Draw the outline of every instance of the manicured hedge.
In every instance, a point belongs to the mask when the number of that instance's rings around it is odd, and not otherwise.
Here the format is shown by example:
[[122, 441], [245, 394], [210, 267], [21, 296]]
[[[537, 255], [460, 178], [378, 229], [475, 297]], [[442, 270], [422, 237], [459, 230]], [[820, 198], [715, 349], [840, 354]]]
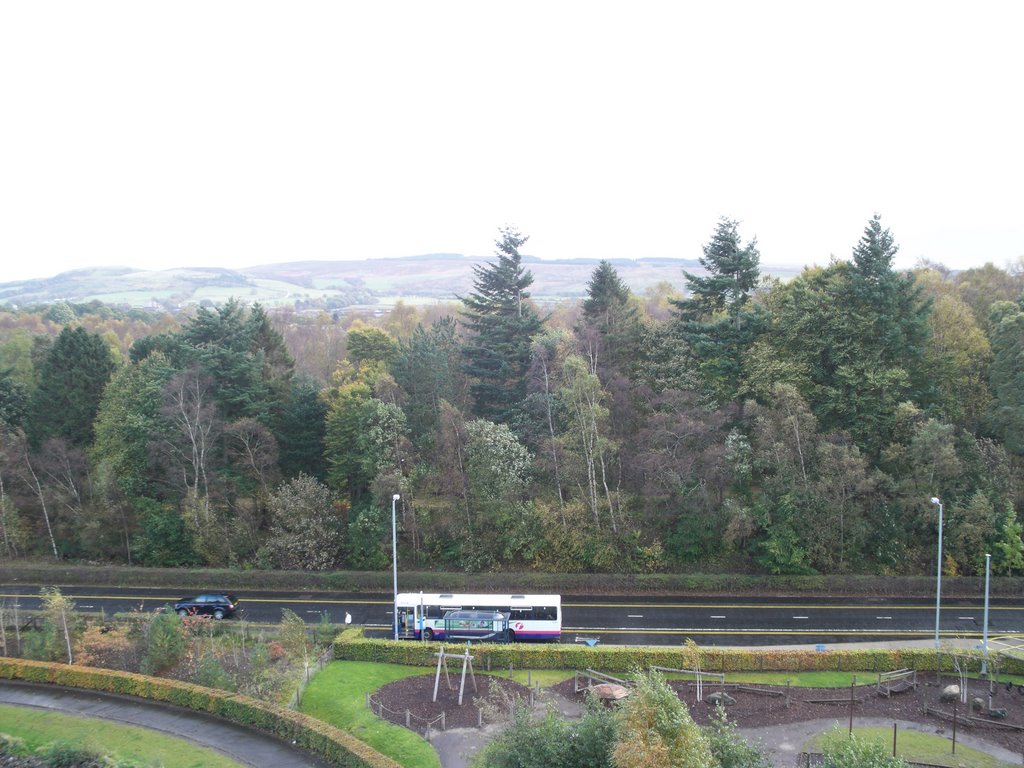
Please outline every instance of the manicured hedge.
[[[784, 671], [849, 671], [873, 673], [908, 668], [933, 672], [940, 663], [944, 672], [954, 672], [952, 655], [948, 652], [929, 648], [883, 649], [879, 648], [808, 650], [726, 649], [700, 648], [700, 667], [709, 672]], [[606, 672], [626, 673], [655, 666], [674, 668], [693, 668], [692, 652], [682, 646], [606, 646], [590, 647], [582, 645], [509, 643], [472, 645], [475, 669], [506, 669], [511, 665], [517, 669], [550, 669], [583, 670], [588, 668]], [[360, 628], [348, 628], [335, 641], [335, 659], [394, 663], [416, 666], [435, 666], [437, 661], [435, 654], [442, 643], [386, 640], [365, 638]], [[1000, 665], [1001, 674], [1024, 674], [1024, 660], [1003, 656]], [[980, 665], [981, 652], [957, 649], [957, 654], [975, 659], [972, 669]], [[447, 650], [460, 653], [462, 646], [447, 644]]]
[[133, 696], [168, 703], [217, 716], [238, 724], [268, 733], [289, 743], [293, 742], [343, 768], [400, 768], [399, 764], [342, 730], [309, 716], [249, 697], [181, 682], [122, 672], [87, 667], [0, 657], [0, 678], [86, 689]]
[[[516, 592], [605, 595], [725, 595], [792, 594], [882, 596], [934, 596], [934, 578], [929, 576], [909, 577], [843, 575], [839, 576], [781, 576], [736, 574], [677, 573], [671, 574], [557, 574], [532, 572], [478, 573], [400, 572], [401, 591], [507, 592], [512, 582]], [[392, 592], [391, 572], [338, 572], [270, 571], [230, 569], [177, 569], [76, 565], [48, 562], [5, 562], [0, 565], [0, 581], [40, 585], [86, 585], [132, 587], [154, 586], [184, 592], [215, 588], [237, 591], [256, 590]], [[983, 597], [984, 578], [950, 577], [942, 581], [945, 596]], [[991, 579], [990, 595], [1006, 597], [1024, 597], [1024, 579], [999, 577]]]

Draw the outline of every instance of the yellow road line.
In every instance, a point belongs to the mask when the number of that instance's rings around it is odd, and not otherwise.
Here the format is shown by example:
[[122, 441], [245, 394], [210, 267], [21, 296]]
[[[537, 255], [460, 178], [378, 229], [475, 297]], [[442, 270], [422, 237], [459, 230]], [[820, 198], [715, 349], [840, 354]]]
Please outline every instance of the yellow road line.
[[[392, 601], [368, 600], [335, 600], [315, 598], [296, 599], [292, 598], [243, 598], [238, 602], [243, 603], [294, 603], [382, 605], [392, 605]], [[146, 601], [175, 602], [181, 600], [181, 594], [173, 597], [163, 596], [146, 596], [138, 595], [132, 596], [110, 595], [74, 595], [64, 595], [74, 600], [118, 600], [136, 602]], [[0, 598], [39, 598], [37, 594], [0, 594]]]
[[[804, 604], [706, 604], [702, 603], [696, 604], [596, 603], [563, 603], [561, 607], [618, 608], [712, 609], [726, 608], [731, 609], [802, 609], [815, 610], [819, 609], [830, 610], [877, 610], [883, 608], [901, 610], [935, 610], [935, 605], [895, 605], [887, 604], [865, 605], [826, 605]], [[1024, 606], [990, 606], [990, 610], [1017, 611], [1024, 611]], [[944, 610], [960, 609], [965, 610], [977, 606], [946, 606]]]
[[[874, 631], [870, 632], [851, 630], [768, 630], [764, 629], [752, 630], [696, 629], [604, 629], [563, 627], [561, 632], [589, 632], [593, 634], [692, 635], [702, 634], [713, 635], [789, 635], [812, 636], [903, 637], [934, 637], [933, 630]], [[940, 632], [941, 637], [983, 637], [981, 632]]]

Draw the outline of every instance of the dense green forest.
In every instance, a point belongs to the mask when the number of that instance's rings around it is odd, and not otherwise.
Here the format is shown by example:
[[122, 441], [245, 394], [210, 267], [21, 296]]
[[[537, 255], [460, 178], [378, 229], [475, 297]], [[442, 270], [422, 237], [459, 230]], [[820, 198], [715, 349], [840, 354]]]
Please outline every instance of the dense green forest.
[[315, 570], [385, 568], [390, 564], [392, 495], [397, 494], [400, 558], [408, 567], [471, 570], [530, 569], [557, 572], [747, 571], [779, 574], [935, 572], [938, 496], [945, 508], [945, 573], [977, 575], [990, 552], [994, 575], [1024, 572], [1020, 480], [1024, 442], [1024, 273], [991, 265], [956, 273], [927, 262], [908, 272], [895, 270], [895, 239], [875, 216], [847, 260], [805, 270], [787, 283], [760, 276], [757, 242], [742, 239], [737, 221], [721, 220], [704, 248], [701, 275], [681, 274], [682, 292], [665, 285], [634, 296], [607, 261], [595, 267], [582, 302], [543, 308], [530, 300], [531, 275], [519, 255], [526, 238], [513, 229], [500, 230], [494, 261], [475, 268], [472, 292], [450, 305], [420, 309], [400, 304], [384, 317], [273, 312], [237, 301], [176, 316], [66, 303], [0, 312], [0, 555], [159, 566], [203, 565]]

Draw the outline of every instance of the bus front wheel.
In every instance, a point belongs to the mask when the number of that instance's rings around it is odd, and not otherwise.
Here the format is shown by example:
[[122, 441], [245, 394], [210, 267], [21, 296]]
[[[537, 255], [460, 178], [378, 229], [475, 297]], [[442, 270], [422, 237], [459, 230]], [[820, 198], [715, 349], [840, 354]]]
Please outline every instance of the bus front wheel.
[[423, 629], [422, 634], [423, 639], [428, 642], [432, 641], [434, 638], [434, 633], [432, 629], [428, 627]]
[[511, 642], [516, 642], [516, 636], [515, 631], [509, 629], [508, 634], [508, 641]]

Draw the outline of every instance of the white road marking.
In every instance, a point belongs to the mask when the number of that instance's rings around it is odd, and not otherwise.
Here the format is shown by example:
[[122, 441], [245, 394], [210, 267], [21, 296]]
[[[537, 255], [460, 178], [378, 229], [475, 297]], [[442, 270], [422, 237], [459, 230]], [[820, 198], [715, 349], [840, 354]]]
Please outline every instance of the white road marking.
[[724, 615], [713, 615], [709, 617], [712, 619], [724, 619], [727, 617]]
[[805, 620], [809, 618], [808, 616], [794, 616], [791, 618], [796, 619]]
[[961, 616], [957, 618], [959, 619], [957, 620], [974, 620], [974, 616]]
[[892, 620], [892, 616], [876, 616], [876, 620]]
[[634, 615], [630, 614], [632, 615], [627, 615], [627, 618], [643, 618], [643, 615]]

